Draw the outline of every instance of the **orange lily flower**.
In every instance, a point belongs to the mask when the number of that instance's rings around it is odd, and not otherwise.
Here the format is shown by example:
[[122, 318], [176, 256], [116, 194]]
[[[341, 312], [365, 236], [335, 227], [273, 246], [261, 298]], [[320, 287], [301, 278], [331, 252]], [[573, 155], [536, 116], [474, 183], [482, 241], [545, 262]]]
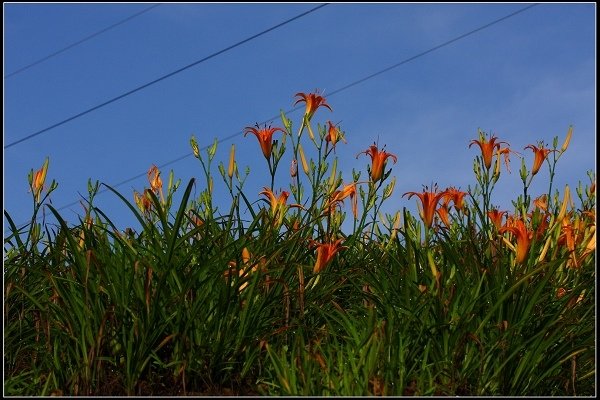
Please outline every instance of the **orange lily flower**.
[[442, 222], [448, 227], [450, 226], [449, 215], [449, 210], [448, 205], [446, 202], [440, 206], [436, 211]]
[[157, 195], [159, 192], [162, 188], [162, 180], [160, 177], [160, 172], [156, 166], [152, 165], [148, 171], [147, 174], [148, 180], [152, 189]]
[[454, 187], [451, 187], [446, 189], [443, 193], [444, 193], [445, 203], [447, 206], [448, 200], [452, 200], [456, 209], [461, 211], [464, 207], [464, 196], [468, 193], [461, 191]]
[[359, 153], [356, 157], [357, 159], [360, 154], [366, 154], [370, 156], [372, 160], [371, 175], [372, 181], [375, 182], [381, 179], [383, 175], [386, 162], [387, 158], [392, 158], [395, 164], [397, 161], [397, 157], [394, 155], [385, 151], [385, 146], [380, 152], [375, 144], [370, 146], [368, 150]]
[[504, 215], [508, 214], [508, 212], [506, 211], [499, 211], [498, 209], [494, 209], [489, 211], [486, 213], [496, 228], [499, 230], [502, 228], [502, 219]]
[[198, 216], [194, 211], [190, 209], [188, 213], [188, 216], [189, 220], [194, 226], [199, 227], [203, 225], [204, 225], [204, 221], [200, 218]]
[[533, 165], [532, 170], [532, 176], [536, 174], [540, 170], [541, 166], [546, 159], [549, 153], [555, 151], [555, 150], [545, 148], [543, 143], [540, 143], [540, 147], [535, 146], [531, 145], [526, 146], [525, 149], [529, 148], [533, 151], [535, 156]]
[[526, 226], [522, 219], [507, 221], [507, 224], [499, 230], [500, 235], [505, 232], [509, 232], [515, 236], [517, 241], [516, 248], [516, 263], [523, 263], [527, 257], [532, 238], [532, 234]]
[[42, 167], [35, 173], [32, 184], [32, 191], [34, 195], [36, 203], [39, 202], [39, 199], [43, 190], [44, 185], [47, 173], [49, 162], [47, 158]]
[[409, 195], [408, 198], [409, 199], [415, 195], [418, 196], [422, 203], [422, 207], [419, 207], [419, 211], [424, 222], [426, 227], [429, 228], [432, 226], [434, 215], [439, 201], [445, 194], [445, 192], [438, 193], [437, 184], [433, 186], [433, 190], [429, 190], [426, 185], [422, 193], [412, 192], [408, 192], [403, 194], [403, 196]]
[[500, 149], [500, 144], [503, 143], [508, 144], [505, 142], [495, 142], [498, 138], [492, 135], [488, 142], [484, 135], [480, 134], [480, 140], [472, 140], [469, 145], [469, 149], [473, 144], [477, 144], [480, 148], [482, 153], [482, 157], [487, 170], [491, 169], [492, 160], [495, 149]]
[[[588, 221], [578, 216], [571, 222], [572, 216], [568, 216], [562, 220], [561, 234], [558, 239], [558, 244], [566, 247], [570, 254], [570, 258], [566, 267], [579, 268], [581, 263], [587, 256], [595, 251], [595, 220]], [[590, 213], [585, 211], [581, 217], [587, 217]]]
[[328, 264], [332, 260], [336, 253], [343, 249], [348, 248], [345, 246], [340, 246], [342, 239], [335, 240], [337, 241], [326, 243], [318, 243], [313, 241], [313, 246], [317, 247], [317, 252], [316, 261], [313, 270], [314, 273], [318, 273], [322, 271]]
[[147, 213], [151, 210], [152, 206], [152, 202], [149, 194], [148, 193], [149, 189], [145, 189], [143, 194], [141, 195], [136, 191], [134, 191], [134, 199], [138, 207], [143, 213]]
[[295, 105], [300, 102], [306, 102], [305, 116], [309, 121], [320, 106], [325, 107], [332, 111], [331, 107], [326, 103], [326, 99], [317, 93], [313, 93], [307, 94], [299, 92], [294, 97], [301, 97], [293, 104]]
[[504, 156], [504, 161], [507, 171], [507, 172], [511, 173], [510, 167], [509, 162], [510, 164], [510, 158], [509, 160], [510, 153], [513, 153], [517, 155], [521, 156], [521, 154], [515, 151], [514, 151], [507, 147], [503, 147], [505, 148], [498, 148], [498, 155], [500, 156]]
[[263, 154], [268, 161], [271, 156], [273, 143], [272, 136], [276, 131], [280, 131], [285, 135], [285, 131], [281, 128], [277, 127], [273, 128], [269, 126], [261, 129], [257, 123], [256, 126], [257, 128], [250, 127], [246, 127], [244, 135], [245, 137], [249, 132], [255, 135], [259, 141]]
[[547, 194], [543, 194], [535, 199], [533, 202], [533, 205], [544, 212], [547, 212], [548, 207]]
[[[250, 260], [252, 259], [252, 255], [245, 246], [242, 251], [242, 266], [238, 268], [236, 261], [230, 261], [228, 264], [230, 268], [224, 272], [224, 276], [227, 277], [234, 275], [234, 269], [237, 269], [237, 273], [240, 278], [244, 278], [247, 274], [256, 272], [260, 265], [261, 271], [266, 272], [265, 264], [266, 266], [266, 261], [264, 257], [261, 257], [258, 262], [251, 266]], [[249, 282], [243, 282], [238, 289], [239, 293], [248, 286]]]
[[281, 207], [285, 207], [288, 198], [290, 193], [286, 191], [282, 191], [278, 198], [269, 188], [265, 187], [259, 194], [263, 194], [267, 197], [269, 202], [271, 206], [271, 211], [274, 216], [277, 213]]
[[355, 220], [357, 217], [357, 208], [358, 206], [356, 192], [356, 184], [359, 182], [353, 182], [343, 187], [342, 190], [337, 190], [333, 192], [328, 202], [327, 208], [330, 214], [336, 205], [337, 204], [343, 202], [344, 198], [350, 197], [352, 204], [352, 209]]
[[325, 139], [327, 142], [331, 142], [333, 148], [335, 149], [335, 146], [337, 142], [341, 139], [345, 143], [347, 143], [343, 136], [342, 135], [340, 130], [338, 126], [333, 125], [331, 121], [327, 121], [327, 122], [329, 126], [327, 134], [326, 133]]

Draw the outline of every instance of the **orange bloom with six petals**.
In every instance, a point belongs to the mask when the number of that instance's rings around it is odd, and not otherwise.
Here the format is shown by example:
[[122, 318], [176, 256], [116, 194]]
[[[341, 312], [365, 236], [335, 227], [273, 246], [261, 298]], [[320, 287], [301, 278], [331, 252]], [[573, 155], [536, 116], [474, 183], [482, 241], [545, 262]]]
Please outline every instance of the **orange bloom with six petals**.
[[445, 196], [445, 192], [438, 192], [437, 185], [434, 185], [431, 191], [426, 185], [423, 192], [408, 192], [403, 194], [403, 196], [408, 195], [408, 200], [415, 195], [418, 196], [422, 203], [422, 207], [419, 207], [419, 211], [424, 222], [426, 227], [429, 228], [432, 226], [434, 215], [436, 211], [437, 205], [440, 199]]
[[506, 232], [509, 232], [515, 236], [517, 241], [516, 248], [516, 263], [523, 263], [527, 258], [531, 242], [533, 236], [532, 232], [528, 229], [522, 219], [516, 219], [518, 220], [511, 219], [506, 225], [499, 230], [499, 233], [502, 234]]
[[316, 253], [317, 251], [315, 266], [314, 264], [313, 271], [314, 273], [318, 273], [322, 271], [330, 262], [337, 253], [341, 250], [348, 247], [340, 245], [342, 239], [337, 240], [329, 243], [318, 243], [313, 241], [313, 246], [317, 247]]
[[273, 142], [272, 136], [276, 131], [280, 131], [285, 135], [285, 131], [281, 128], [276, 127], [274, 128], [270, 127], [265, 127], [261, 130], [258, 124], [256, 124], [256, 128], [246, 126], [244, 136], [250, 133], [254, 134], [257, 138], [261, 147], [263, 154], [268, 161], [271, 157]]
[[489, 218], [498, 230], [502, 228], [502, 220], [503, 216], [508, 214], [508, 212], [506, 211], [500, 211], [497, 209], [493, 209], [489, 211], [488, 210], [487, 214]]
[[329, 200], [327, 204], [327, 209], [330, 214], [338, 203], [342, 203], [345, 198], [350, 197], [352, 204], [352, 211], [355, 218], [357, 218], [358, 206], [356, 192], [356, 184], [359, 182], [353, 182], [353, 183], [346, 185], [340, 190], [334, 191]]
[[393, 154], [386, 152], [383, 148], [380, 152], [375, 144], [370, 146], [368, 150], [359, 153], [356, 157], [357, 159], [360, 154], [366, 154], [370, 156], [372, 160], [371, 173], [371, 178], [373, 182], [376, 182], [382, 178], [387, 158], [391, 158], [395, 164], [397, 161], [397, 157]]
[[525, 149], [530, 148], [534, 153], [534, 161], [532, 169], [532, 176], [536, 174], [540, 170], [541, 166], [546, 159], [549, 153], [555, 151], [555, 150], [545, 148], [542, 142], [539, 147], [533, 145], [529, 145], [525, 147]]
[[445, 204], [447, 205], [448, 201], [451, 200], [455, 206], [456, 210], [462, 210], [464, 207], [464, 196], [468, 193], [461, 191], [454, 187], [450, 187], [443, 192], [444, 194]]
[[267, 197], [269, 202], [271, 206], [271, 211], [273, 215], [276, 215], [279, 210], [286, 207], [287, 200], [289, 196], [289, 192], [283, 190], [278, 198], [270, 189], [266, 188], [258, 194], [263, 194]]
[[491, 169], [493, 155], [495, 150], [500, 148], [500, 144], [503, 143], [508, 144], [505, 142], [495, 142], [498, 138], [492, 135], [488, 142], [484, 135], [480, 135], [480, 140], [472, 140], [469, 145], [469, 149], [473, 144], [477, 144], [480, 148], [482, 153], [482, 157], [487, 170]]
[[300, 102], [306, 102], [305, 116], [309, 121], [319, 107], [325, 107], [332, 111], [331, 107], [326, 103], [326, 99], [322, 96], [317, 93], [311, 93], [307, 94], [299, 92], [294, 97], [301, 97], [293, 104], [295, 105]]

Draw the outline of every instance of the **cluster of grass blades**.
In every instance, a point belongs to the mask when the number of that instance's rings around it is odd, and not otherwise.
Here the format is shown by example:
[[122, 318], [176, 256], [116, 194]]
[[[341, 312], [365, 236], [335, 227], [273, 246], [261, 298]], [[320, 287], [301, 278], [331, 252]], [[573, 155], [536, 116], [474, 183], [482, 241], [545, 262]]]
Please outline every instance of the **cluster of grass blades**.
[[[94, 202], [101, 184], [88, 182], [89, 195], [79, 222], [70, 225], [47, 200], [58, 183], [45, 184], [50, 161], [28, 176], [34, 205], [31, 223], [18, 228], [5, 210], [10, 233], [4, 240], [4, 311], [5, 395], [330, 395], [334, 396], [473, 395], [542, 396], [595, 394], [595, 175], [589, 172], [590, 183], [576, 187], [577, 199], [567, 185], [561, 193], [552, 187], [556, 164], [569, 146], [571, 127], [560, 148], [556, 137], [551, 148], [542, 142], [524, 147], [533, 151], [533, 165], [496, 137], [482, 132], [470, 144], [482, 151], [474, 159], [475, 184], [464, 191], [451, 187], [439, 191], [436, 184], [401, 196], [418, 199], [419, 215], [414, 216], [405, 208], [383, 216], [381, 205], [395, 194], [390, 160], [396, 164], [397, 156], [373, 143], [363, 154], [371, 159], [364, 175], [353, 169], [351, 180], [343, 176], [336, 153], [347, 139], [340, 127], [330, 123], [314, 124], [316, 110], [332, 108], [319, 93], [298, 93], [296, 103], [306, 103], [306, 110], [295, 132], [292, 121], [281, 113], [281, 127], [246, 127], [246, 132], [257, 138], [270, 179], [262, 192], [250, 194], [243, 189], [249, 170], [240, 174], [232, 145], [228, 163], [216, 166], [232, 201], [225, 213], [214, 202], [214, 161], [218, 142], [201, 153], [193, 136], [190, 143], [204, 175], [202, 184], [193, 179], [184, 187], [176, 205], [174, 195], [182, 185], [171, 172], [164, 188], [160, 170], [153, 166], [148, 172], [148, 187], [130, 197], [108, 188], [128, 206], [140, 226], [122, 231]], [[522, 193], [515, 194], [514, 211], [494, 207], [493, 192], [509, 156], [521, 158]], [[549, 191], [533, 198], [529, 187], [544, 163], [550, 167]], [[278, 182], [281, 160], [291, 164], [287, 182]], [[40, 212], [54, 216], [56, 223], [37, 222]], [[203, 188], [197, 197], [191, 198], [196, 187]]]

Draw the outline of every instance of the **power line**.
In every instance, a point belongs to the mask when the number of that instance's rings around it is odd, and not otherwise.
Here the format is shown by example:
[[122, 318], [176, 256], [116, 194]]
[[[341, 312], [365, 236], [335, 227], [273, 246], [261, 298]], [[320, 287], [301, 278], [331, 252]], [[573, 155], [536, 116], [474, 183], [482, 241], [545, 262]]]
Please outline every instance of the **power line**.
[[527, 10], [539, 4], [540, 3], [535, 3], [514, 12], [470, 31], [431, 48], [427, 50], [397, 63], [384, 69], [360, 79], [334, 91], [328, 94], [328, 97], [350, 88], [363, 82], [400, 66], [423, 56], [427, 54], [447, 46], [455, 42], [492, 26]]
[[15, 145], [23, 142], [50, 130], [80, 117], [139, 91], [177, 74], [228, 51], [248, 42], [263, 35], [311, 13], [329, 4], [325, 3], [285, 21], [243, 40], [188, 65], [127, 92], [102, 103], [87, 110], [79, 113], [62, 121], [45, 128], [4, 146], [5, 150]]
[[149, 7], [126, 18], [105, 28], [90, 35], [82, 39], [67, 46], [33, 62], [14, 71], [4, 76], [4, 80], [18, 74], [24, 71], [49, 59], [62, 53], [99, 35], [127, 22], [143, 14], [160, 5], [160, 3]]
[[[357, 85], [400, 66], [453, 43], [492, 26], [507, 19], [517, 15], [539, 4], [535, 3], [479, 27], [420, 53], [383, 69], [335, 90], [327, 95], [328, 98]], [[188, 153], [158, 166], [159, 170], [160, 169], [189, 157], [193, 153]], [[141, 177], [145, 176], [146, 172], [137, 175], [111, 186], [111, 187], [116, 188]], [[219, 143], [230, 140], [242, 134], [244, 132], [240, 131], [223, 138], [217, 141]], [[80, 203], [76, 201], [56, 209], [59, 211]], [[265, 124], [271, 122], [280, 117], [278, 114], [260, 123]], [[299, 106], [284, 112], [289, 114], [305, 107]], [[207, 145], [199, 150], [206, 150], [211, 145]], [[98, 194], [108, 191], [108, 189], [101, 189]]]

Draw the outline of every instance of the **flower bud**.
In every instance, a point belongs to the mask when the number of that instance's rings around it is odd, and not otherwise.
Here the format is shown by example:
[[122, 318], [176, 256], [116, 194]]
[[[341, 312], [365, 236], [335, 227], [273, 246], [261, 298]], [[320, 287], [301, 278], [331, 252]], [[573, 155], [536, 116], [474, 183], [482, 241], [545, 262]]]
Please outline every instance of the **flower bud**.
[[235, 167], [235, 146], [236, 145], [232, 144], [230, 154], [228, 170], [228, 175], [231, 180], [232, 178]]
[[301, 145], [299, 143], [298, 150], [299, 152], [302, 165], [304, 171], [307, 176], [309, 175], [309, 169], [305, 156]]
[[570, 142], [573, 131], [573, 126], [570, 126], [566, 137], [564, 142], [561, 148], [561, 153], [565, 151], [568, 147]]

